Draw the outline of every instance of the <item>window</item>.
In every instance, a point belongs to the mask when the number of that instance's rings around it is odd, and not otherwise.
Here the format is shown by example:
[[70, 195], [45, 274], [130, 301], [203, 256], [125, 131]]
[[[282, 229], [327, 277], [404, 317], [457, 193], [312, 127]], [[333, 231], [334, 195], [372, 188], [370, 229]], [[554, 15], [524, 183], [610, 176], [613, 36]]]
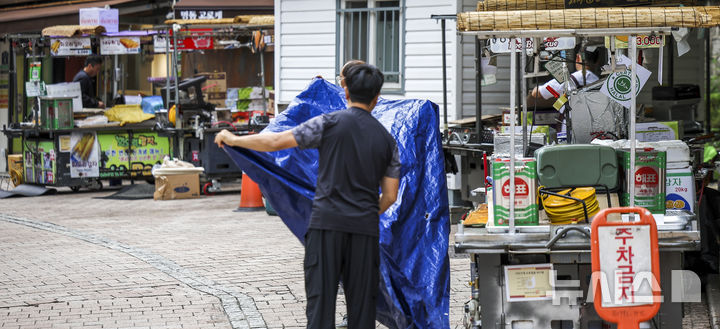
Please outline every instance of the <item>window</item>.
[[378, 67], [385, 76], [384, 91], [402, 91], [403, 56], [402, 37], [403, 23], [401, 5], [401, 0], [338, 0], [337, 20], [336, 57], [336, 71], [338, 72], [346, 61], [353, 59], [363, 60]]

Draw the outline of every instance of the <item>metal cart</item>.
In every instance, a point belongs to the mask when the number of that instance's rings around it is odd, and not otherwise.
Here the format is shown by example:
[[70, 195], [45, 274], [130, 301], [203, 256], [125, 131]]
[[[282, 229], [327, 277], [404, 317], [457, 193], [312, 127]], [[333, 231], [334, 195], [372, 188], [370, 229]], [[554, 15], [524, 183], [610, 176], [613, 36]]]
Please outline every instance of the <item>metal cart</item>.
[[[597, 316], [592, 303], [592, 298], [588, 298], [591, 274], [590, 226], [586, 224], [561, 225], [515, 226], [512, 207], [510, 207], [510, 224], [503, 228], [469, 228], [460, 223], [455, 237], [455, 252], [470, 254], [472, 298], [465, 304], [465, 328], [501, 329], [536, 328], [569, 329], [602, 329], [612, 327]], [[654, 328], [680, 328], [682, 324], [682, 302], [689, 291], [700, 291], [699, 277], [676, 271], [683, 270], [683, 252], [700, 249], [700, 234], [695, 217], [687, 214], [667, 214], [682, 217], [681, 225], [671, 225], [660, 228], [659, 239], [662, 290], [665, 299], [658, 313], [650, 324]], [[485, 183], [481, 168], [483, 155], [492, 153], [492, 144], [483, 143], [478, 103], [477, 124], [474, 137], [452, 138], [446, 129], [445, 150], [463, 157], [463, 175], [469, 175], [465, 181], [475, 183], [462, 192], [466, 196], [483, 191]], [[582, 36], [649, 35], [668, 35], [672, 28], [649, 28], [645, 29], [614, 29], [499, 31], [459, 32], [477, 40], [499, 37], [508, 38], [535, 38], [535, 45], [540, 37]], [[551, 269], [550, 274], [554, 295], [552, 299], [517, 298], [509, 293], [518, 282], [508, 281], [507, 269], [547, 265], [543, 270]], [[518, 79], [517, 57], [515, 49], [511, 53], [511, 78], [510, 117], [515, 117]], [[513, 161], [510, 161], [510, 191], [515, 191]], [[528, 146], [527, 129], [523, 121], [523, 154]], [[634, 116], [630, 117], [630, 140], [634, 142]], [[630, 114], [635, 112], [635, 97], [633, 92]], [[522, 111], [527, 115], [527, 104], [522, 100]], [[515, 158], [515, 147], [510, 147], [510, 158]], [[480, 56], [479, 42], [476, 42], [476, 58]], [[511, 133], [510, 144], [515, 146], [515, 136]], [[515, 123], [511, 120], [510, 132], [515, 130]], [[510, 193], [510, 204], [513, 204], [514, 193]], [[523, 44], [522, 55], [524, 64], [525, 48]], [[631, 46], [631, 58], [636, 50]], [[521, 91], [526, 94], [524, 83]], [[631, 70], [635, 72], [634, 63]]]

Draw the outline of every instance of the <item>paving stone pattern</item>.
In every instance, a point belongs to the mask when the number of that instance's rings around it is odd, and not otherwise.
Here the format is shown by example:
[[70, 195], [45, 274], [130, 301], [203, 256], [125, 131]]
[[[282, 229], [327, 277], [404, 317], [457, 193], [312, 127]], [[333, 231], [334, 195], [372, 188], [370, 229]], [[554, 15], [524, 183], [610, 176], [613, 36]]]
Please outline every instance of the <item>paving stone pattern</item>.
[[[262, 212], [236, 213], [239, 194], [226, 194], [189, 200], [154, 201], [150, 200], [118, 200], [96, 199], [113, 192], [61, 193], [56, 196], [0, 200], [0, 329], [11, 328], [305, 328], [305, 298], [302, 268], [303, 248], [278, 217], [271, 217]], [[450, 328], [462, 328], [462, 305], [470, 298], [468, 256], [451, 254], [451, 279]], [[338, 297], [336, 318], [339, 323], [345, 308], [343, 296]], [[685, 328], [701, 328], [702, 319], [698, 318]], [[703, 310], [690, 309], [688, 316], [698, 316]]]

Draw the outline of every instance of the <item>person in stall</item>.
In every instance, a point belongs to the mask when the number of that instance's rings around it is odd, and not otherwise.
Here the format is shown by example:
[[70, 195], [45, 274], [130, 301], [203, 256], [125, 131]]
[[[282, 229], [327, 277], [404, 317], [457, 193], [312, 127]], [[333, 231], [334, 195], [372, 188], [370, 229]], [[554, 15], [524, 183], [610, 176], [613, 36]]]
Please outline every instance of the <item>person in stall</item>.
[[96, 87], [95, 78], [102, 68], [102, 57], [97, 55], [91, 55], [86, 58], [84, 68], [75, 75], [72, 82], [79, 82], [81, 87], [81, 91], [83, 108], [104, 108], [105, 104], [96, 97]]
[[[605, 56], [604, 47], [587, 47], [581, 53], [581, 46], [577, 45], [574, 50], [575, 56], [575, 71], [570, 74], [568, 84], [570, 84], [570, 89], [573, 90], [592, 84], [598, 81]], [[557, 79], [553, 79], [545, 83], [534, 88], [527, 97], [527, 104], [529, 109], [541, 109], [552, 108], [556, 101], [566, 93], [566, 83], [560, 83]], [[560, 107], [559, 110], [564, 115], [564, 108]], [[563, 123], [561, 131], [565, 131], [565, 126]]]

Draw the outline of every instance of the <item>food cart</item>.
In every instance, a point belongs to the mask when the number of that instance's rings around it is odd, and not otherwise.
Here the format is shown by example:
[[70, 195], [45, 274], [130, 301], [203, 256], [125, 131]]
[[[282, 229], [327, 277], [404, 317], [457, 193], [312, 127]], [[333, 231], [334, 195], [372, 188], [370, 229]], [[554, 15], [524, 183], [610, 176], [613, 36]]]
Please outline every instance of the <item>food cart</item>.
[[[600, 318], [593, 307], [591, 289], [591, 216], [587, 196], [579, 197], [572, 192], [590, 186], [621, 192], [629, 196], [629, 200], [615, 200], [633, 205], [643, 202], [636, 192], [637, 184], [618, 181], [623, 168], [637, 168], [644, 159], [638, 157], [645, 150], [630, 146], [626, 153], [621, 149], [616, 151], [618, 156], [627, 153], [627, 164], [610, 149], [611, 156], [596, 155], [608, 150], [599, 145], [558, 145], [541, 148], [533, 154], [527, 151], [535, 135], [529, 133], [526, 120], [522, 120], [522, 133], [515, 135], [517, 120], [508, 120], [509, 136], [486, 137], [477, 112], [477, 129], [465, 128], [461, 131], [445, 131], [444, 147], [448, 153], [464, 157], [463, 161], [480, 164], [471, 177], [464, 177], [470, 191], [480, 203], [486, 202], [489, 209], [484, 209], [486, 224], [469, 226], [459, 222], [455, 236], [455, 252], [470, 255], [472, 297], [465, 305], [465, 328], [609, 328], [610, 324]], [[637, 58], [636, 36], [664, 37], [679, 29], [670, 26], [621, 28], [542, 28], [467, 29], [466, 21], [459, 24], [459, 34], [476, 39], [476, 58], [481, 59], [481, 41], [497, 38], [518, 39], [517, 46], [510, 40], [510, 102], [508, 117], [515, 118], [517, 109], [522, 108], [524, 118], [528, 118], [524, 80], [542, 74], [537, 63], [533, 70], [525, 70], [527, 52], [537, 56], [543, 38], [569, 37], [574, 38], [603, 37], [628, 36], [629, 58]], [[661, 211], [654, 211], [658, 227], [658, 242], [660, 254], [660, 282], [664, 299], [659, 312], [645, 328], [682, 328], [683, 304], [690, 291], [696, 291], [699, 303], [700, 280], [696, 276], [679, 271], [683, 269], [683, 252], [700, 249], [700, 233], [695, 212], [666, 209], [663, 203]], [[568, 206], [568, 196], [574, 196], [577, 204], [583, 203], [574, 219], [563, 223], [537, 219], [538, 203], [529, 212], [517, 205], [528, 201], [531, 207], [538, 191], [546, 196], [563, 193], [558, 202]], [[625, 66], [619, 65], [620, 53], [610, 42], [610, 65], [604, 74], [624, 73], [634, 77], [641, 68], [634, 59]], [[563, 151], [554, 155], [569, 161], [581, 161], [584, 156], [611, 167], [589, 167], [574, 171], [575, 178], [565, 174], [574, 170], [552, 161], [551, 151]], [[629, 113], [636, 113], [636, 96], [640, 84], [628, 83]], [[627, 120], [629, 145], [636, 145], [635, 114], [617, 120]], [[555, 184], [565, 190], [558, 193], [537, 188], [534, 184], [551, 185], [554, 178], [562, 182]], [[599, 196], [595, 206], [612, 207], [609, 195], [607, 203]], [[609, 173], [610, 183], [598, 178]], [[505, 211], [503, 218], [498, 222], [499, 211]], [[716, 22], [702, 27], [715, 26]], [[584, 182], [578, 186], [572, 182]], [[519, 98], [518, 89], [523, 91]]]
[[[164, 157], [173, 155], [171, 141], [166, 137], [161, 136], [154, 130], [155, 122], [150, 120], [135, 123], [103, 122], [79, 126], [77, 119], [105, 113], [104, 109], [83, 109], [79, 87], [72, 84], [45, 85], [41, 78], [40, 68], [31, 64], [18, 69], [16, 57], [20, 51], [28, 59], [38, 58], [101, 55], [141, 55], [141, 45], [151, 33], [144, 32], [105, 33], [102, 27], [77, 26], [73, 28], [63, 27], [45, 29], [44, 34], [19, 34], [6, 36], [11, 44], [10, 58], [11, 72], [10, 92], [11, 124], [2, 131], [10, 138], [20, 138], [22, 149], [13, 151], [23, 155], [23, 183], [48, 186], [66, 186], [77, 192], [82, 187], [101, 189], [103, 179], [150, 179], [153, 165], [161, 163]], [[19, 70], [25, 70], [23, 99], [18, 99], [16, 89]], [[114, 81], [114, 92], [117, 93], [118, 67], [115, 59], [113, 71]]]
[[[269, 122], [267, 113], [268, 95], [263, 85], [265, 80], [264, 58], [263, 54], [272, 43], [273, 21], [262, 16], [241, 16], [231, 19], [172, 20], [152, 28], [159, 32], [160, 46], [156, 41], [156, 51], [166, 52], [171, 79], [156, 81], [156, 85], [161, 91], [165, 104], [174, 120], [161, 120], [158, 124], [158, 129], [164, 134], [178, 139], [178, 155], [184, 160], [204, 168], [204, 178], [206, 182], [202, 188], [203, 194], [210, 195], [221, 189], [221, 180], [225, 178], [239, 178], [242, 172], [227, 155], [223, 150], [213, 143], [215, 134], [223, 129], [227, 129], [239, 135], [260, 132]], [[259, 107], [248, 110], [240, 110], [227, 105], [224, 101], [229, 95], [219, 98], [221, 102], [217, 103], [214, 95], [226, 93], [212, 93], [213, 81], [218, 81], [217, 72], [178, 81], [179, 74], [177, 59], [179, 53], [199, 49], [235, 49], [248, 47], [259, 60], [258, 87], [252, 88]]]

